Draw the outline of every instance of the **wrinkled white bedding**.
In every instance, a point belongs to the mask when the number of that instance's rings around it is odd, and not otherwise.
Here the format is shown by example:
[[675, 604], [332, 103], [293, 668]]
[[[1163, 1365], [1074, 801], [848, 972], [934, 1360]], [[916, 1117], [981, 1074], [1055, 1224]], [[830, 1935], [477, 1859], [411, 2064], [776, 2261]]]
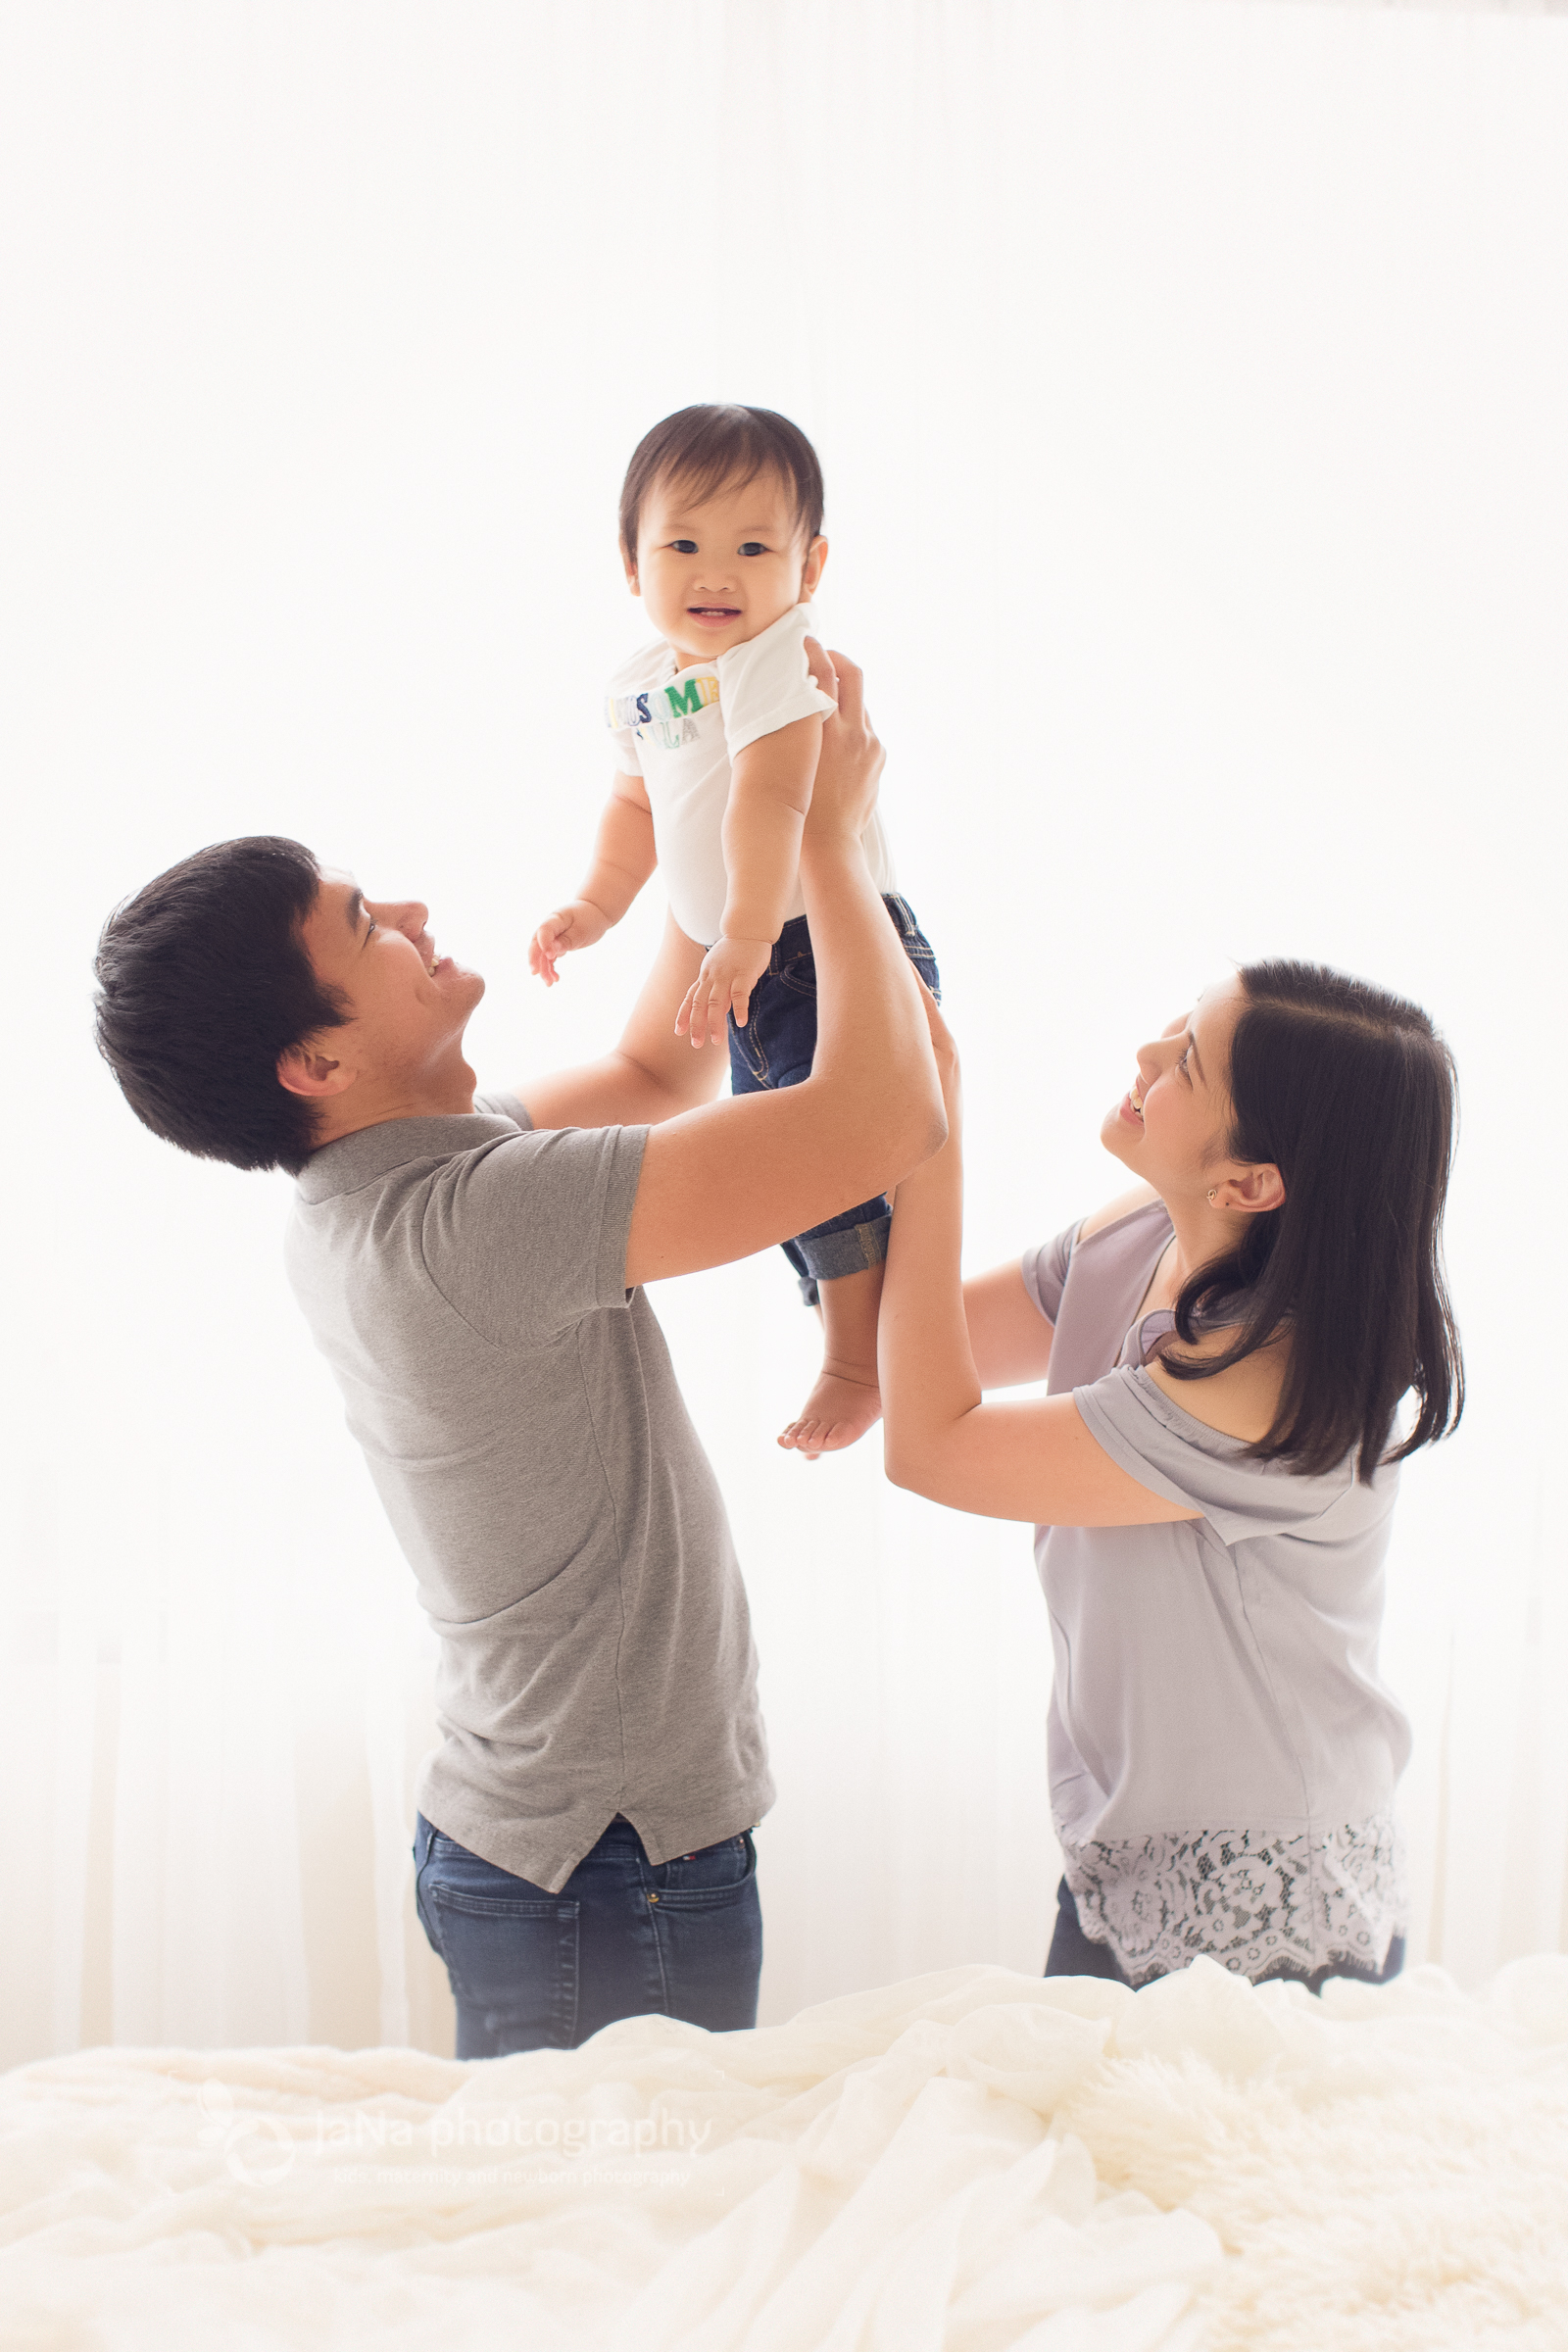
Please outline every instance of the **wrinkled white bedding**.
[[278, 2347], [519, 2347], [521, 2352], [1431, 2352], [1444, 2345], [1558, 2352], [1568, 2345], [1568, 1957], [1516, 1963], [1476, 1998], [1428, 1969], [1388, 1987], [1252, 1988], [1206, 1962], [1144, 1990], [966, 1968], [825, 2004], [778, 2028], [717, 2037], [656, 2018], [623, 2021], [579, 2050], [464, 2066], [402, 2050], [95, 2051], [20, 2070], [0, 2081], [0, 2331], [7, 2352], [277, 2352]]

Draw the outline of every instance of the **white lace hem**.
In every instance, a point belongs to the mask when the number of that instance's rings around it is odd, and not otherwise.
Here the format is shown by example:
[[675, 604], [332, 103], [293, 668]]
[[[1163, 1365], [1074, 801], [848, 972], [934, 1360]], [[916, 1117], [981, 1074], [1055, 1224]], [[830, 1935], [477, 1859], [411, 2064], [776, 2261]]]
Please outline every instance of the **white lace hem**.
[[1138, 1840], [1063, 1842], [1065, 1872], [1086, 1936], [1106, 1944], [1134, 1985], [1181, 1969], [1201, 1953], [1255, 1981], [1280, 1972], [1308, 1974], [1339, 1961], [1375, 1973], [1385, 1964], [1391, 1938], [1404, 1931], [1407, 1904], [1402, 1842], [1392, 1811], [1356, 1824], [1282, 1838], [1253, 1830], [1158, 1834]]

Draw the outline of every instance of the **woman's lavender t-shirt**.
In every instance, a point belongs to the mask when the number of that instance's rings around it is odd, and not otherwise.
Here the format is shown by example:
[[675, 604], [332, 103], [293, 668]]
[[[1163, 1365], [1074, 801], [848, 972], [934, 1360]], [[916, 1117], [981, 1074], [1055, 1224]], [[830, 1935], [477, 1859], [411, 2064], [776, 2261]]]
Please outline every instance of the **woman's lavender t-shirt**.
[[1107, 1942], [1135, 1983], [1207, 1953], [1251, 1978], [1343, 1960], [1377, 1968], [1404, 1922], [1405, 1899], [1391, 1800], [1409, 1750], [1409, 1726], [1377, 1676], [1377, 1648], [1396, 1466], [1358, 1483], [1352, 1456], [1322, 1475], [1300, 1476], [1193, 1418], [1143, 1368], [1173, 1321], [1168, 1311], [1137, 1315], [1173, 1227], [1157, 1199], [1080, 1242], [1074, 1227], [1022, 1259], [1024, 1285], [1054, 1328], [1049, 1392], [1071, 1394], [1087, 1428], [1108, 1454], [1145, 1487], [1202, 1515], [1148, 1527], [1037, 1529], [1037, 1562], [1051, 1616], [1056, 1669], [1048, 1729], [1054, 1816], [1086, 1933]]

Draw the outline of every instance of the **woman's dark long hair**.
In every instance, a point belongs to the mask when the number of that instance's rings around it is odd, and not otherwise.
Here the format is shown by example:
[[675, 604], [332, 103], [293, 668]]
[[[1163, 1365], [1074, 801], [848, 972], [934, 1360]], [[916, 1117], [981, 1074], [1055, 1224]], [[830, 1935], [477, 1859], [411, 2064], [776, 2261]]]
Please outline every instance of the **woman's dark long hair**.
[[[1199, 1361], [1167, 1353], [1163, 1368], [1178, 1380], [1213, 1376], [1289, 1329], [1289, 1363], [1275, 1421], [1252, 1450], [1303, 1473], [1326, 1471], [1354, 1447], [1360, 1479], [1453, 1430], [1462, 1410], [1464, 1370], [1442, 1265], [1441, 1226], [1456, 1126], [1456, 1079], [1451, 1054], [1423, 1010], [1405, 1000], [1321, 965], [1270, 959], [1240, 971], [1246, 999], [1232, 1041], [1229, 1084], [1234, 1115], [1227, 1155], [1279, 1167], [1287, 1195], [1280, 1208], [1251, 1217], [1236, 1250], [1196, 1270], [1175, 1303], [1175, 1334], [1192, 1347], [1203, 1306], [1240, 1328], [1224, 1352]], [[1388, 1453], [1396, 1408], [1412, 1389], [1419, 1408], [1408, 1436]]]

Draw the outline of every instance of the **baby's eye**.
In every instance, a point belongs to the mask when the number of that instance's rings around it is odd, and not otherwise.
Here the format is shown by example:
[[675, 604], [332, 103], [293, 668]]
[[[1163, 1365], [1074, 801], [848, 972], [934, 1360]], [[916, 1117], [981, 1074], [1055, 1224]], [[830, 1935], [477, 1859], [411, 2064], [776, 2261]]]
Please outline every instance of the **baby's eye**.
[[744, 557], [755, 557], [767, 552], [764, 542], [749, 541], [741, 544], [738, 553]]
[[689, 539], [678, 539], [670, 543], [672, 551], [684, 555], [693, 555], [698, 552], [697, 543]]

